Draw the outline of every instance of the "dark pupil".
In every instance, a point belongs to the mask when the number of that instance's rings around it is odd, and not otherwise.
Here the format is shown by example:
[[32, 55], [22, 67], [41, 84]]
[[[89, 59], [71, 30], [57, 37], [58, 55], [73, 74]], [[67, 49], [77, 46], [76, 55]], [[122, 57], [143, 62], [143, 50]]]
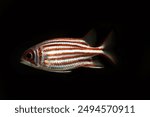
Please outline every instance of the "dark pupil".
[[31, 53], [27, 53], [29, 54], [26, 54], [26, 57], [29, 59], [31, 59], [32, 56]]

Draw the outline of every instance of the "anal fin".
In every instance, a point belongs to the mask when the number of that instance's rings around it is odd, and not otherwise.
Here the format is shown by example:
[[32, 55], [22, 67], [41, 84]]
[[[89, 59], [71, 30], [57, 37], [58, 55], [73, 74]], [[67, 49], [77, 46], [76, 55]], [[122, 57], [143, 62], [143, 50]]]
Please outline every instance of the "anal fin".
[[99, 69], [103, 68], [103, 66], [99, 66], [94, 64], [95, 63], [90, 63], [92, 64], [88, 64], [82, 67], [90, 68]]
[[90, 63], [84, 66], [85, 67], [89, 68], [93, 68], [97, 69], [104, 68], [104, 66], [103, 66], [98, 58], [98, 56], [97, 58], [96, 56], [92, 58]]

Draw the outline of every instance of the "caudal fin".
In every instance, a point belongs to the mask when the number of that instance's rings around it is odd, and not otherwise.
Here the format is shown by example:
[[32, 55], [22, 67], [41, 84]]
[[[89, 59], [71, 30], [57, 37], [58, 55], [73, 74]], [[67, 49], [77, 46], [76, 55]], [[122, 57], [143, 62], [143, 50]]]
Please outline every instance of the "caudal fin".
[[112, 40], [114, 36], [114, 32], [112, 31], [111, 31], [101, 46], [98, 47], [101, 49], [102, 49], [102, 53], [101, 54], [103, 55], [110, 60], [112, 60], [110, 61], [114, 64], [116, 64], [116, 59], [114, 55], [112, 49], [113, 51], [113, 44], [115, 43], [112, 43]]

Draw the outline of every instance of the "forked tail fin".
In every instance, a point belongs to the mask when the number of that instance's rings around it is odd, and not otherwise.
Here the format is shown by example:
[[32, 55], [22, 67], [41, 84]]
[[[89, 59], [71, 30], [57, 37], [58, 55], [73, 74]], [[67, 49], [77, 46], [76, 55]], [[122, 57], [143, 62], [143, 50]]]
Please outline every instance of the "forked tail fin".
[[112, 40], [114, 36], [114, 32], [112, 31], [111, 31], [101, 46], [98, 47], [102, 50], [102, 53], [101, 54], [103, 55], [110, 60], [112, 60], [110, 61], [114, 64], [116, 64], [116, 59], [112, 51], [112, 49], [113, 45]]

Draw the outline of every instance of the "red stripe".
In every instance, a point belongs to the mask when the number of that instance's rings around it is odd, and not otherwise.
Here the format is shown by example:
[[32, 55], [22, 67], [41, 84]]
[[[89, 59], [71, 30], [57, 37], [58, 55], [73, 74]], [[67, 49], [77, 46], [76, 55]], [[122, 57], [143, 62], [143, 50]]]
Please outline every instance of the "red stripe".
[[41, 66], [42, 56], [41, 48], [38, 48], [38, 53], [39, 51], [38, 55], [39, 53], [39, 63]]
[[44, 52], [56, 50], [76, 50], [74, 49], [83, 50], [101, 50], [103, 49], [97, 48], [91, 48], [93, 47], [88, 48], [84, 47], [76, 47], [70, 48], [72, 47], [68, 48], [70, 47], [66, 48], [59, 48], [59, 45], [58, 48], [54, 48], [50, 49], [52, 48], [46, 48], [48, 49], [43, 48], [43, 50]]
[[54, 45], [50, 44], [48, 45], [43, 45], [43, 48], [47, 47], [58, 46], [67, 46], [78, 47], [82, 47], [78, 45], [76, 45], [64, 44], [52, 44]]
[[83, 48], [79, 47], [81, 48], [77, 47], [79, 48], [76, 47], [74, 48], [54, 48], [56, 49], [52, 48], [53, 49], [49, 48], [42, 50], [45, 52], [56, 50], [77, 50], [75, 49], [80, 50], [100, 50], [96, 48], [95, 49], [93, 48]]
[[71, 55], [75, 54], [88, 55], [86, 56], [90, 55], [88, 56], [98, 55], [98, 53], [89, 53], [77, 52], [63, 52], [65, 53], [61, 53], [51, 54], [46, 54], [46, 56], [58, 56], [62, 55], [60, 56], [65, 55]]
[[[82, 40], [78, 39], [65, 39], [64, 40], [60, 39], [52, 39], [54, 40], [49, 40], [43, 43], [43, 44], [50, 43], [54, 43], [61, 42], [59, 43], [63, 42], [76, 43], [85, 45], [89, 45], [85, 42], [79, 42]], [[76, 40], [75, 42], [74, 40], [75, 40]], [[79, 40], [78, 42], [77, 40]]]
[[[46, 43], [41, 45], [44, 47], [57, 46], [72, 46], [77, 47], [81, 47], [83, 46], [77, 45], [65, 44], [57, 44], [49, 43], [51, 44]], [[80, 44], [88, 46], [87, 44], [79, 42], [69, 42], [67, 43]], [[45, 45], [46, 44], [48, 45]]]
[[74, 58], [83, 57], [90, 56], [88, 57], [92, 56], [88, 54], [82, 54], [80, 55], [70, 56], [58, 58], [47, 58], [47, 60], [56, 60], [69, 59]]

